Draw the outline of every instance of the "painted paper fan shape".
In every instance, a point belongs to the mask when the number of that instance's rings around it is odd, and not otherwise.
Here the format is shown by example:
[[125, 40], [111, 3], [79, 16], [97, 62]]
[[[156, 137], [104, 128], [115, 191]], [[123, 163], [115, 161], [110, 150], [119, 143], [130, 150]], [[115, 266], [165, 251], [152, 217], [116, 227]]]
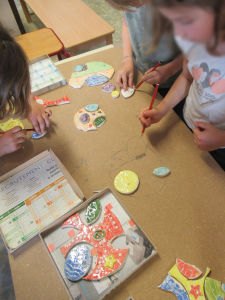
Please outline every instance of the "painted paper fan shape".
[[202, 271], [195, 266], [184, 262], [184, 261], [178, 258], [177, 260], [176, 258], [176, 264], [180, 273], [188, 279], [195, 279], [201, 276], [202, 275]]

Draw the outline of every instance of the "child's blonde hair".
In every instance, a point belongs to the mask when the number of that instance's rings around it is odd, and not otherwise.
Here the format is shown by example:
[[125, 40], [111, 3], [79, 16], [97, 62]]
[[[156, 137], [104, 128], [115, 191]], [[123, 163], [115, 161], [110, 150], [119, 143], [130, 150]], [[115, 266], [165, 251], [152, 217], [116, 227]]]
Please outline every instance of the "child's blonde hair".
[[5, 28], [0, 24], [0, 120], [10, 116], [14, 115], [18, 117], [25, 117], [29, 114], [30, 108], [29, 99], [31, 90], [30, 85], [30, 80], [29, 69], [26, 56], [20, 46], [16, 42], [9, 34]]
[[[170, 8], [176, 6], [195, 6], [199, 7], [203, 9], [211, 9], [215, 14], [215, 42], [213, 46], [209, 49], [213, 52], [218, 44], [218, 42], [225, 41], [225, 0], [152, 0], [151, 3], [156, 7], [168, 7]], [[157, 40], [157, 35], [161, 35], [161, 33], [157, 32], [156, 33], [156, 37], [155, 37]], [[160, 29], [164, 31], [164, 28]]]

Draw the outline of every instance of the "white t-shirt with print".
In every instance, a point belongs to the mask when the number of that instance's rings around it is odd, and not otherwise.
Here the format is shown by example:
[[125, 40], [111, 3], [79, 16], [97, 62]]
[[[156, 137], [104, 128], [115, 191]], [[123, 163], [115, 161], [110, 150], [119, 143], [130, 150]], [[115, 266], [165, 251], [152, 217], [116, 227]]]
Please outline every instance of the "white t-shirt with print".
[[198, 121], [203, 121], [211, 124], [220, 129], [225, 129], [225, 55], [221, 56], [214, 56], [208, 52], [204, 44], [195, 43], [185, 40], [180, 37], [176, 37], [176, 41], [188, 60], [188, 67], [189, 71], [192, 75], [193, 79], [186, 101], [184, 109], [184, 118], [190, 128], [194, 128], [193, 122]]

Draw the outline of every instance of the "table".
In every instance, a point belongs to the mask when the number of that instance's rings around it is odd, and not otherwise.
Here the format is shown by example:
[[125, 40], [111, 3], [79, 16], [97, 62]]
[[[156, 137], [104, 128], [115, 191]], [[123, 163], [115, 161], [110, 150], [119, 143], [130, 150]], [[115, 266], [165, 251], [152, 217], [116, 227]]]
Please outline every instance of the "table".
[[[13, 168], [46, 149], [51, 147], [77, 182], [87, 199], [96, 191], [109, 186], [137, 223], [151, 239], [158, 251], [158, 255], [124, 283], [109, 295], [106, 299], [124, 300], [131, 296], [135, 299], [141, 300], [148, 299], [160, 300], [164, 299], [173, 300], [174, 296], [157, 288], [175, 262], [175, 258], [180, 258], [199, 267], [203, 272], [208, 265], [212, 269], [211, 277], [225, 282], [225, 272], [224, 268], [225, 254], [224, 247], [225, 241], [224, 202], [225, 188], [223, 171], [208, 154], [200, 151], [194, 146], [192, 134], [172, 111], [158, 124], [147, 130], [141, 138], [141, 127], [138, 120], [138, 112], [149, 104], [149, 87], [146, 83], [135, 94], [132, 98], [126, 100], [122, 98], [113, 101], [110, 95], [104, 94], [99, 87], [77, 89], [67, 86], [54, 90], [43, 96], [50, 99], [56, 99], [65, 94], [73, 100], [71, 104], [53, 108], [53, 125], [47, 137], [37, 141], [28, 141], [25, 148], [12, 155], [1, 158], [1, 174]], [[26, 249], [15, 256], [10, 256], [10, 261], [17, 300], [56, 299], [63, 300], [68, 299], [68, 295], [45, 248], [38, 237], [27, 245]], [[101, 107], [106, 113], [107, 121], [105, 125], [97, 131], [85, 133], [77, 130], [73, 124], [74, 113], [81, 107], [90, 103], [99, 103]], [[113, 65], [117, 70], [122, 54], [120, 49], [112, 48], [85, 56], [81, 55], [78, 59], [72, 58], [59, 62], [58, 66], [68, 80], [73, 69], [76, 64], [94, 60], [99, 60]], [[122, 169], [130, 169], [136, 172], [140, 179], [140, 186], [137, 192], [129, 196], [121, 195], [114, 190], [113, 183], [114, 176]], [[171, 175], [164, 178], [158, 178], [152, 175], [152, 170], [156, 167], [165, 165], [171, 168]]]
[[110, 25], [93, 11], [93, 10], [80, 0], [54, 1], [56, 0], [26, 0], [26, 2], [47, 28], [52, 28], [67, 49], [73, 47], [74, 51], [82, 47], [92, 44], [96, 44], [104, 41], [107, 45], [112, 43], [112, 34], [114, 31], [113, 27]]
[[30, 61], [41, 57], [47, 55], [56, 55], [60, 58], [64, 51], [64, 47], [62, 43], [51, 29], [47, 28], [43, 28], [35, 31], [20, 35], [16, 37], [15, 38], [17, 42], [18, 42], [25, 52], [27, 56]]

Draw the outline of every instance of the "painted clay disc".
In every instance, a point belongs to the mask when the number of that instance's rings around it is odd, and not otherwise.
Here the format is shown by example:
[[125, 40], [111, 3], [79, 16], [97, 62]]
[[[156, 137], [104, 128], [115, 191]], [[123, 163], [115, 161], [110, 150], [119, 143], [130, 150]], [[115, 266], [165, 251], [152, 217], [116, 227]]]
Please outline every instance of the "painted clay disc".
[[105, 116], [101, 116], [97, 117], [94, 121], [94, 125], [98, 128], [102, 126], [105, 122], [106, 120]]
[[170, 174], [170, 169], [166, 167], [157, 167], [159, 168], [155, 168], [153, 171], [153, 174], [159, 177], [164, 177]]
[[98, 110], [99, 106], [98, 104], [90, 104], [85, 106], [85, 110], [89, 112], [93, 112]]
[[117, 98], [120, 96], [120, 92], [117, 90], [115, 90], [111, 92], [111, 94], [112, 98], [116, 99]]
[[134, 94], [135, 90], [134, 88], [130, 88], [130, 86], [127, 90], [121, 89], [121, 93], [124, 98], [128, 98], [132, 96]]
[[81, 72], [87, 70], [87, 65], [85, 64], [78, 64], [80, 65], [77, 65], [74, 67], [74, 71], [77, 72]]
[[7, 131], [17, 126], [22, 127], [20, 128], [24, 129], [24, 126], [21, 120], [19, 119], [11, 119], [13, 118], [10, 119], [5, 122], [0, 123], [0, 130], [3, 131]]
[[112, 93], [112, 91], [114, 91], [116, 87], [115, 86], [115, 85], [110, 82], [106, 83], [106, 84], [102, 86], [102, 91], [106, 92], [107, 93]]
[[139, 185], [139, 179], [136, 173], [132, 171], [128, 170], [123, 170], [125, 171], [122, 171], [115, 177], [114, 182], [114, 186], [118, 192], [122, 193], [123, 194], [130, 194], [136, 191]]
[[79, 130], [86, 131], [96, 130], [96, 129], [100, 127], [105, 123], [106, 119], [105, 113], [99, 108], [98, 104], [90, 104], [82, 108], [75, 114], [74, 118], [74, 122], [76, 126]]
[[38, 132], [33, 132], [31, 137], [33, 138], [31, 139], [39, 139], [43, 137], [47, 134], [47, 131], [41, 134], [37, 133]]
[[85, 215], [85, 218], [88, 224], [91, 224], [95, 222], [100, 217], [101, 211], [101, 205], [99, 200], [98, 199], [96, 200], [91, 202], [87, 207]]
[[64, 268], [65, 276], [71, 281], [77, 281], [79, 280], [87, 274], [91, 266], [92, 262], [92, 258], [90, 253], [90, 249], [87, 245], [83, 244], [78, 244], [70, 250], [67, 256], [65, 261]]
[[89, 77], [85, 80], [86, 84], [90, 87], [100, 85], [107, 82], [109, 80], [108, 77], [107, 77], [104, 75], [98, 74], [94, 74], [96, 75], [93, 75]]

